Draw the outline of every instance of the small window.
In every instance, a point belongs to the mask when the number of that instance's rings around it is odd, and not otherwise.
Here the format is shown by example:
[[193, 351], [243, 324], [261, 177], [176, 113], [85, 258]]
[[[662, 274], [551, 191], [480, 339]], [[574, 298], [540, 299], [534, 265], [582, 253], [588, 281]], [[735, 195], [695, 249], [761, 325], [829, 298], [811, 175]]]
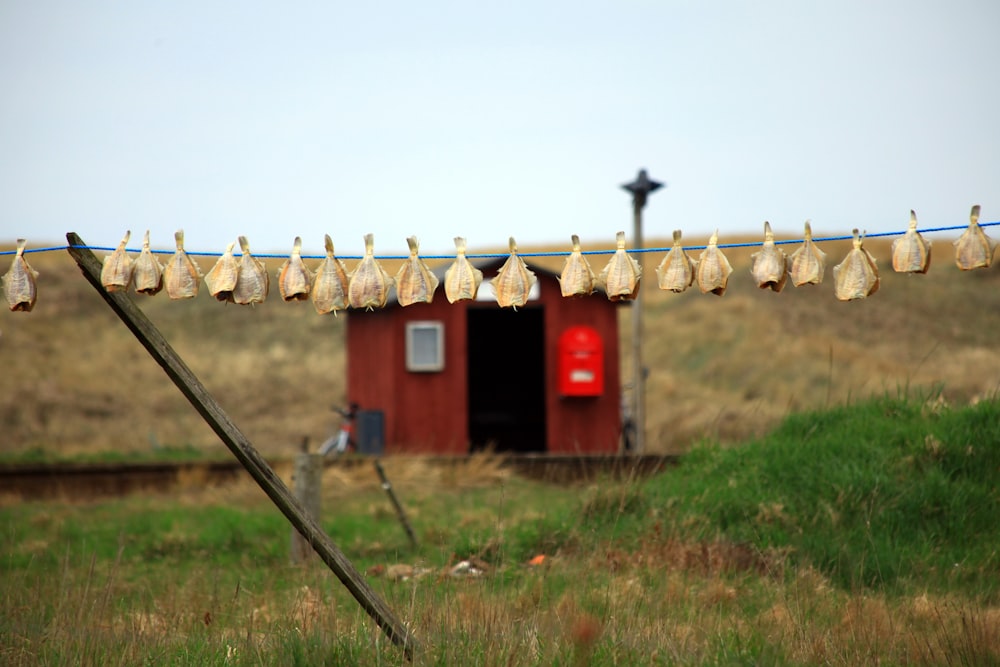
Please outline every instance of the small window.
[[444, 327], [442, 322], [436, 321], [415, 321], [406, 323], [406, 367], [408, 371], [417, 372], [438, 372], [444, 370]]

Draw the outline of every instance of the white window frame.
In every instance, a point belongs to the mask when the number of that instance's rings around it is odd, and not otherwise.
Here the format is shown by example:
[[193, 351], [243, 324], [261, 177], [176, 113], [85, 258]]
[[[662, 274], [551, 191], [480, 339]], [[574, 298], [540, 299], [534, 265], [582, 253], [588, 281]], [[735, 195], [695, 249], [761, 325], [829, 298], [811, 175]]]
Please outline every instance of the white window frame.
[[[406, 369], [411, 372], [441, 372], [445, 369], [444, 348], [444, 323], [440, 321], [411, 321], [406, 323], [405, 331], [406, 353]], [[416, 331], [437, 331], [436, 342], [435, 359], [430, 361], [415, 359], [414, 338]]]

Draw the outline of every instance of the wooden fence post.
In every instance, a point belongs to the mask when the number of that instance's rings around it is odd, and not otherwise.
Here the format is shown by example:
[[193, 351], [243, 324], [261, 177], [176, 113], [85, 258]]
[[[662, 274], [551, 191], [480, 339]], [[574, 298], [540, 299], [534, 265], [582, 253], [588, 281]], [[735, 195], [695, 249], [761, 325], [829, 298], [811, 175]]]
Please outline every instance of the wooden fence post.
[[[293, 487], [295, 497], [302, 505], [307, 515], [318, 522], [321, 516], [321, 496], [322, 486], [323, 456], [317, 454], [301, 453], [296, 455], [294, 462]], [[302, 564], [306, 562], [311, 552], [309, 544], [298, 530], [293, 528], [291, 532], [290, 558], [293, 564]]]
[[100, 279], [102, 264], [77, 234], [70, 232], [67, 236], [69, 253], [77, 263], [86, 278], [142, 344], [268, 496], [352, 594], [360, 605], [375, 621], [392, 642], [401, 646], [407, 658], [411, 659], [416, 643], [412, 635], [313, 518], [308, 516], [302, 506], [246, 437], [236, 426], [214, 398], [172, 348], [160, 332], [125, 292], [107, 292]]

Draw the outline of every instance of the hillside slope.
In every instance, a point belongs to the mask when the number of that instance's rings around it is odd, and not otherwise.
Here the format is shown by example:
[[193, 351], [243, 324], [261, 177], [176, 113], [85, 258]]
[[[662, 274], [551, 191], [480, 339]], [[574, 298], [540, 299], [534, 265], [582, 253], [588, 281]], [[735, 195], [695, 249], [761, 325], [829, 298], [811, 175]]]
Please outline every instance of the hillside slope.
[[721, 298], [692, 290], [678, 295], [647, 288], [645, 361], [649, 368], [649, 440], [674, 449], [704, 434], [727, 440], [741, 439], [771, 428], [785, 413], [842, 403], [849, 399], [903, 389], [940, 389], [945, 401], [963, 403], [996, 393], [1000, 387], [1000, 272], [997, 267], [964, 273], [955, 267], [950, 239], [935, 240], [933, 265], [927, 275], [903, 275], [892, 272], [889, 240], [865, 243], [880, 266], [881, 289], [865, 301], [841, 302], [834, 297], [831, 268], [845, 257], [851, 242], [823, 243], [827, 256], [826, 278], [820, 286], [787, 287], [780, 293], [757, 290], [749, 274], [751, 248], [727, 251], [735, 269], [728, 292]]
[[[964, 404], [1000, 389], [1000, 268], [961, 273], [953, 263], [950, 239], [937, 239], [931, 273], [921, 276], [895, 275], [890, 269], [888, 241], [866, 243], [882, 267], [882, 290], [864, 302], [839, 303], [833, 296], [831, 267], [844, 257], [850, 242], [824, 243], [829, 262], [822, 286], [785, 289], [781, 294], [759, 291], [748, 276], [750, 248], [726, 250], [736, 270], [722, 298], [692, 290], [679, 295], [656, 290], [654, 269], [663, 253], [644, 254], [645, 361], [648, 367], [648, 431], [651, 450], [680, 452], [699, 437], [738, 440], [768, 430], [787, 413], [905, 387], [940, 388], [943, 400]], [[223, 451], [217, 439], [155, 363], [87, 283], [65, 251], [30, 254], [29, 260], [40, 273], [38, 305], [31, 314], [0, 312], [0, 424], [0, 456], [38, 448], [64, 455], [113, 450], [143, 451], [160, 446], [184, 446]], [[291, 453], [306, 436], [316, 445], [337, 425], [330, 406], [344, 403], [344, 317], [318, 316], [309, 303], [282, 304], [276, 293], [254, 309], [218, 303], [203, 293], [193, 301], [172, 302], [163, 295], [136, 300], [245, 433], [265, 454]], [[623, 362], [629, 364], [630, 309], [621, 308]], [[270, 258], [266, 263], [273, 276], [281, 261]], [[606, 257], [594, 256], [590, 262], [600, 271]], [[213, 264], [211, 258], [198, 258], [204, 272]], [[0, 272], [6, 272], [9, 257], [0, 258]], [[563, 260], [554, 257], [550, 262], [558, 271]]]

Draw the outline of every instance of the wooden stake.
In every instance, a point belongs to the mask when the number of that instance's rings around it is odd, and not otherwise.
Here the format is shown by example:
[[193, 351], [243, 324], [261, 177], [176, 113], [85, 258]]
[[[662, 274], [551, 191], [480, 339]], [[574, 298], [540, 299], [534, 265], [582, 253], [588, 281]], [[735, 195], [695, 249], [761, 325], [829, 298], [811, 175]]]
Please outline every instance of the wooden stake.
[[374, 466], [379, 477], [382, 483], [382, 487], [386, 492], [406, 533], [413, 548], [417, 549], [417, 541], [414, 533], [405, 513], [404, 509], [398, 500], [390, 483], [378, 459], [374, 459]]
[[[318, 454], [301, 453], [296, 455], [294, 462], [293, 484], [294, 496], [302, 505], [309, 516], [319, 522], [321, 515], [321, 498], [323, 463], [323, 457]], [[290, 559], [293, 564], [300, 565], [306, 563], [311, 551], [309, 545], [304, 538], [297, 530], [293, 529], [291, 533]]]
[[375, 621], [392, 642], [402, 647], [407, 658], [411, 659], [416, 643], [411, 633], [393, 613], [313, 518], [308, 516], [303, 507], [193, 373], [167, 342], [165, 338], [125, 292], [107, 292], [100, 281], [102, 264], [76, 233], [67, 233], [68, 252], [78, 264], [85, 277], [132, 332], [268, 496], [346, 587], [361, 606]]

